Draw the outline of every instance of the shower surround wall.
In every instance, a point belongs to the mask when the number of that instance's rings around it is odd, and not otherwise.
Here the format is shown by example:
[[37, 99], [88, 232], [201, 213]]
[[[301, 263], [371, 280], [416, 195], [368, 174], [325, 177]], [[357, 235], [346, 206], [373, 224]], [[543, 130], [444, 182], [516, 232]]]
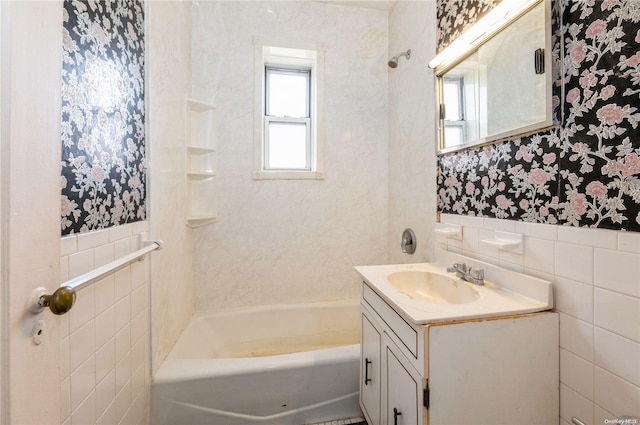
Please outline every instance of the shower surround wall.
[[[389, 226], [388, 242], [389, 263], [433, 261], [433, 238], [426, 237], [432, 233], [435, 220], [435, 208], [432, 195], [436, 190], [433, 174], [436, 164], [435, 156], [436, 142], [433, 136], [433, 122], [428, 117], [435, 117], [435, 88], [432, 71], [424, 66], [435, 54], [435, 3], [430, 1], [400, 1], [395, 4], [389, 15], [389, 57], [409, 48], [413, 51], [410, 60], [401, 60], [396, 69], [389, 69]], [[413, 228], [417, 236], [417, 249], [413, 255], [401, 253], [400, 243], [402, 232], [407, 227]]]
[[[560, 129], [485, 147], [463, 151], [441, 157], [438, 179], [438, 209], [443, 212], [442, 221], [461, 224], [464, 228], [462, 242], [439, 238], [438, 243], [458, 252], [553, 281], [556, 288], [556, 306], [560, 314], [561, 424], [568, 425], [574, 415], [586, 423], [603, 423], [625, 414], [640, 416], [640, 290], [638, 278], [640, 259], [640, 233], [615, 230], [640, 230], [640, 151], [637, 108], [640, 37], [636, 27], [640, 2], [602, 1], [596, 3], [565, 1], [556, 4], [564, 7], [561, 15], [564, 28], [564, 57], [554, 48], [554, 56], [563, 61], [566, 76], [564, 93], [554, 92], [554, 102], [564, 109], [565, 117]], [[439, 39], [443, 45], [467, 25], [458, 18], [465, 15], [473, 22], [475, 12], [489, 10], [485, 6], [493, 2], [439, 1]], [[481, 239], [491, 239], [495, 230], [523, 233], [525, 237], [524, 255], [501, 252], [481, 244]], [[584, 227], [602, 227], [614, 230], [590, 229]]]
[[[193, 95], [199, 99], [217, 105], [218, 133], [218, 175], [217, 180], [218, 222], [194, 230], [195, 246], [194, 275], [198, 310], [248, 305], [295, 302], [358, 297], [358, 280], [352, 265], [386, 262], [387, 230], [388, 111], [387, 103], [388, 16], [386, 12], [314, 2], [244, 2], [223, 1], [193, 3]], [[325, 47], [324, 120], [318, 124], [324, 127], [323, 153], [326, 175], [325, 180], [252, 180], [253, 162], [254, 66], [253, 36], [262, 36], [266, 44], [271, 40], [294, 43], [321, 43]]]
[[149, 99], [149, 152], [151, 160], [149, 171], [150, 181], [149, 191], [150, 235], [164, 242], [164, 248], [151, 254], [151, 279], [153, 286], [151, 293], [152, 373], [158, 369], [180, 335], [193, 313], [195, 305], [195, 293], [193, 283], [193, 241], [191, 228], [186, 226], [187, 206], [184, 179], [187, 164], [184, 160], [188, 120], [185, 110], [185, 98], [191, 94], [191, 0], [147, 2], [149, 19], [148, 55], [147, 59]]

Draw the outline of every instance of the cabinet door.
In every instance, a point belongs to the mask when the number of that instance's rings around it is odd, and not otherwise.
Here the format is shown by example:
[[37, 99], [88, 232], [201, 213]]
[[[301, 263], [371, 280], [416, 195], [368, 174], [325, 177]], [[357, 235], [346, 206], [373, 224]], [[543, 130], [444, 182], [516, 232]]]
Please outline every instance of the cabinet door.
[[380, 380], [381, 336], [368, 317], [363, 312], [362, 316], [361, 339], [361, 366], [360, 395], [361, 407], [367, 418], [369, 425], [380, 425], [380, 410], [381, 404], [380, 397], [381, 385]]
[[558, 313], [541, 313], [493, 320], [461, 322], [429, 327], [429, 384], [431, 391], [429, 414], [430, 423], [434, 425], [454, 424], [493, 425], [497, 424], [544, 425], [558, 424], [559, 349], [558, 344]]
[[418, 382], [401, 362], [395, 354], [387, 347], [386, 351], [387, 377], [386, 425], [418, 425], [418, 410], [419, 408], [418, 391], [421, 387]]

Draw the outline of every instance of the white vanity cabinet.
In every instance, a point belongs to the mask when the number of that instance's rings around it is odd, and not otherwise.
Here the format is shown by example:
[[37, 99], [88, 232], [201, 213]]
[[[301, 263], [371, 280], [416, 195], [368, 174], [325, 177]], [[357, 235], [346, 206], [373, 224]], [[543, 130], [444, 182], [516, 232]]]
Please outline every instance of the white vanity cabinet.
[[558, 424], [559, 353], [558, 342], [559, 334], [557, 313], [551, 311], [491, 318], [418, 324], [412, 323], [374, 290], [367, 282], [363, 282], [361, 300], [362, 310], [360, 403], [369, 425], [435, 425]]

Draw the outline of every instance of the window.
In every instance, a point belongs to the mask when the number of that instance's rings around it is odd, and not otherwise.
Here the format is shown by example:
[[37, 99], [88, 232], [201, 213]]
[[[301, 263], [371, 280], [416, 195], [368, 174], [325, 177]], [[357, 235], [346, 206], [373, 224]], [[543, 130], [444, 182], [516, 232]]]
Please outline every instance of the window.
[[311, 126], [311, 92], [310, 88], [311, 74], [311, 69], [293, 69], [265, 66], [265, 117], [263, 170], [302, 170], [311, 171], [312, 159]]
[[465, 128], [463, 78], [443, 78], [443, 99], [446, 106], [444, 121], [444, 132], [445, 148], [463, 144], [465, 140]]
[[315, 45], [313, 49], [284, 46], [267, 46], [257, 36], [254, 40], [256, 53], [255, 106], [254, 179], [323, 179], [321, 147], [322, 135], [321, 114], [322, 58], [322, 50]]

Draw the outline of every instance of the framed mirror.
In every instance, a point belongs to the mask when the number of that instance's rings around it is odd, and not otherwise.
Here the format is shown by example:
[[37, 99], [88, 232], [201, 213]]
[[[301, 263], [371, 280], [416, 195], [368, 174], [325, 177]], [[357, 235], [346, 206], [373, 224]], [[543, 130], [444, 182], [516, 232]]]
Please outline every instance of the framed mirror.
[[475, 44], [457, 55], [445, 51], [452, 47], [461, 48], [453, 43], [438, 56], [447, 56], [446, 60], [436, 65], [438, 104], [438, 150], [440, 154], [488, 143], [552, 127], [551, 16], [551, 6], [548, 0], [532, 0], [515, 16], [511, 16], [511, 21], [499, 29], [486, 30], [474, 39]]

